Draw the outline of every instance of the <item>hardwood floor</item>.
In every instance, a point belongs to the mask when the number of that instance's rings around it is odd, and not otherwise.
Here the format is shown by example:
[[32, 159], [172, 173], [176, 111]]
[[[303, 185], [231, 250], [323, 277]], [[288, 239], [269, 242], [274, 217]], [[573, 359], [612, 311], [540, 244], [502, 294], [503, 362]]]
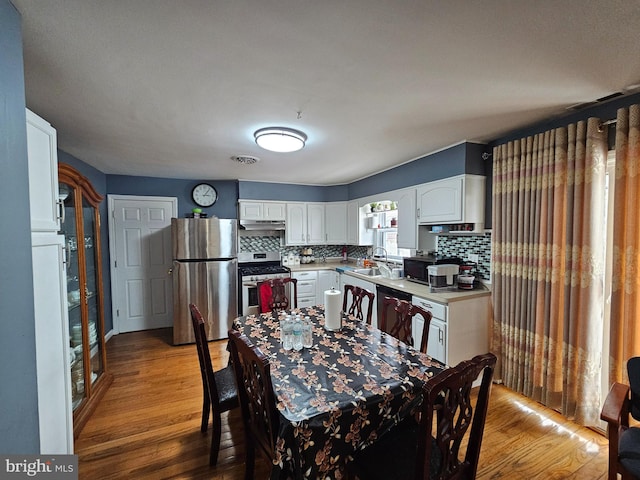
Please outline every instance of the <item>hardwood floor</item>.
[[[114, 337], [107, 344], [109, 366], [114, 376], [114, 382], [75, 443], [76, 452], [79, 456], [79, 479], [84, 480], [115, 479], [212, 479], [239, 480], [244, 478], [244, 442], [239, 410], [223, 414], [223, 429], [219, 461], [216, 467], [208, 467], [210, 435], [200, 433], [202, 388], [195, 345], [171, 346], [171, 329], [122, 334]], [[605, 480], [607, 471], [607, 439], [600, 434], [565, 421], [560, 415], [496, 384], [493, 389], [484, 436], [477, 480], [500, 479], [556, 479]], [[210, 349], [215, 369], [227, 363], [226, 341], [210, 342]], [[268, 468], [266, 461], [259, 460], [256, 478], [268, 478]]]

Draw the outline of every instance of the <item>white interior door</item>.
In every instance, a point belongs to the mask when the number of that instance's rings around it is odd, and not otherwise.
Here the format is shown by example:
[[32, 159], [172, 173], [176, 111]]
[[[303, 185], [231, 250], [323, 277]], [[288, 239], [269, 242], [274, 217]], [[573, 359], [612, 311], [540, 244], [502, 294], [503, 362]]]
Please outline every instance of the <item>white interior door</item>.
[[166, 327], [172, 326], [172, 282], [169, 273], [172, 266], [171, 249], [171, 218], [177, 216], [177, 197], [149, 197], [114, 195], [109, 195], [109, 218], [112, 294], [112, 301], [115, 332], [120, 333]]

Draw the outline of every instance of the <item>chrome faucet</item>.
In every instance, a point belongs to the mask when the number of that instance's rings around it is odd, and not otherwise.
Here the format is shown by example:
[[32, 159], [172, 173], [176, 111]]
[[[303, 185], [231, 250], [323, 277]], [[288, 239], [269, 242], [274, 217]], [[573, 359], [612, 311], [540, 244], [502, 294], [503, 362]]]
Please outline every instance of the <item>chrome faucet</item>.
[[385, 264], [388, 265], [388, 255], [386, 249], [383, 247], [375, 247], [372, 251], [372, 257], [376, 256], [375, 255], [376, 250], [381, 250], [384, 252], [385, 258]]

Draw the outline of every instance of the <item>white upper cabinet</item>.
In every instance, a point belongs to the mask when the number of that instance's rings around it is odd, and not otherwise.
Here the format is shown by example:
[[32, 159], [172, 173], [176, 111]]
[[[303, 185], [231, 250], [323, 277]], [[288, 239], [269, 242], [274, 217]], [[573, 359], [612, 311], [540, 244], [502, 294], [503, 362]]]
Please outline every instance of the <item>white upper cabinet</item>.
[[325, 235], [327, 244], [347, 244], [347, 202], [331, 202], [325, 204]]
[[373, 239], [374, 231], [367, 226], [367, 218], [366, 214], [362, 212], [362, 209], [359, 205], [359, 201], [355, 200], [347, 203], [347, 239], [346, 243], [350, 245], [357, 245], [364, 246], [373, 245]]
[[416, 203], [416, 188], [408, 188], [398, 192], [397, 197], [398, 220], [397, 229], [397, 240], [399, 248], [412, 249], [417, 249], [418, 243], [418, 225]]
[[57, 141], [56, 130], [47, 122], [29, 110], [26, 110], [28, 163], [31, 228], [32, 232], [58, 232], [60, 228], [60, 217], [62, 210], [58, 192], [58, 174]]
[[307, 242], [307, 211], [305, 203], [287, 203], [286, 210], [286, 241], [287, 245], [305, 245]]
[[240, 220], [251, 220], [280, 221], [284, 221], [286, 216], [286, 203], [282, 202], [254, 201], [247, 201], [239, 200]]
[[428, 183], [417, 187], [418, 222], [424, 224], [453, 223], [475, 223], [484, 224], [485, 177], [474, 175], [462, 175]]
[[326, 243], [325, 228], [325, 203], [307, 203], [307, 244], [313, 245], [316, 244], [322, 244]]
[[275, 221], [285, 220], [286, 216], [286, 204], [284, 203], [265, 202], [263, 207], [264, 213], [264, 220]]
[[325, 207], [324, 203], [314, 203], [292, 202], [286, 204], [286, 241], [287, 245], [310, 245], [325, 244]]

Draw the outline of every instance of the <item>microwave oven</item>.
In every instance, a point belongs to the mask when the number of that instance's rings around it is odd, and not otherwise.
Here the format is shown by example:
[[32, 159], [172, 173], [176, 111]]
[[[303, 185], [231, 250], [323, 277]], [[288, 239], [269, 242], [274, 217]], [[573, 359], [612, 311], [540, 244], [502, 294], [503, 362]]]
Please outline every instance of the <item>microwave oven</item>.
[[429, 278], [428, 267], [437, 263], [435, 256], [419, 256], [417, 257], [404, 257], [403, 264], [404, 274], [407, 279], [411, 281], [427, 285], [429, 285]]

